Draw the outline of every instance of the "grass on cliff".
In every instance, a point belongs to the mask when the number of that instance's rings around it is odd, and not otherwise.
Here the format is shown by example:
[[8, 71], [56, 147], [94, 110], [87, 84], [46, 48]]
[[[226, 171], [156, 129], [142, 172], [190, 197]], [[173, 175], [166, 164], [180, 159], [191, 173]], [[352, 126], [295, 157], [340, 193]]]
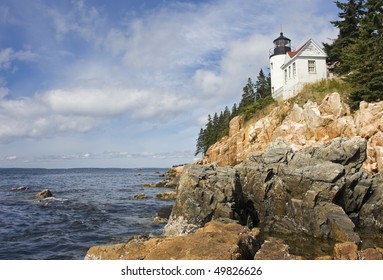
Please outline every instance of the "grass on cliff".
[[325, 96], [332, 93], [337, 92], [339, 93], [343, 102], [349, 103], [348, 97], [349, 95], [350, 89], [349, 85], [344, 82], [341, 78], [331, 78], [333, 79], [323, 80], [318, 82], [305, 85], [298, 95], [288, 100], [290, 104], [299, 104], [297, 105], [302, 106], [309, 100], [313, 101], [311, 102], [321, 103]]
[[[336, 92], [338, 92], [343, 102], [349, 104], [349, 100], [348, 98], [350, 90], [349, 85], [345, 83], [342, 79], [337, 77], [331, 79], [319, 81], [319, 82], [308, 84], [305, 85], [301, 91], [297, 95], [285, 102], [292, 107], [295, 103], [296, 104], [302, 107], [308, 100], [320, 104], [326, 95]], [[260, 119], [266, 116], [275, 108], [281, 104], [276, 101], [269, 101], [269, 102], [254, 112], [250, 116], [249, 114], [245, 115], [245, 121], [248, 123], [254, 123]]]

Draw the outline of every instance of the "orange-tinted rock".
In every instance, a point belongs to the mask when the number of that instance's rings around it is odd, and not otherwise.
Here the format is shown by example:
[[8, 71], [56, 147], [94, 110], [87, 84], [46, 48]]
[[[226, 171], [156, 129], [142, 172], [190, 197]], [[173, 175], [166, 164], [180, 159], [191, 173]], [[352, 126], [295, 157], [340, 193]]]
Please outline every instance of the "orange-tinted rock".
[[210, 222], [203, 228], [199, 229], [194, 233], [184, 236], [145, 239], [147, 238], [135, 238], [127, 243], [107, 246], [95, 246], [89, 249], [86, 255], [85, 259], [100, 260], [117, 260], [128, 259], [132, 260], [136, 259], [155, 260], [213, 260], [248, 259], [253, 257], [258, 248], [256, 236], [257, 231], [251, 231], [246, 227], [233, 223], [226, 224], [218, 222]]
[[359, 258], [362, 260], [383, 260], [383, 249], [381, 248], [366, 248], [368, 249], [361, 250], [359, 253]]
[[337, 137], [345, 137], [349, 138], [360, 136], [368, 140], [367, 157], [364, 168], [372, 172], [378, 172], [383, 170], [383, 102], [373, 103], [361, 102], [360, 109], [352, 115], [349, 106], [342, 102], [339, 93], [334, 93], [325, 97], [319, 105], [309, 100], [302, 108], [295, 104], [291, 107], [288, 103], [284, 103], [275, 108], [266, 116], [253, 123], [249, 122], [245, 127], [242, 117], [234, 117], [230, 123], [229, 135], [209, 148], [203, 161], [205, 163], [216, 163], [221, 166], [234, 165], [243, 161], [252, 152], [265, 150], [272, 141], [280, 140], [292, 145], [296, 150], [308, 146], [314, 146], [326, 143]]
[[335, 244], [334, 249], [334, 258], [338, 260], [357, 260], [358, 258], [358, 249], [356, 244], [352, 242], [346, 242], [344, 243], [339, 243]]

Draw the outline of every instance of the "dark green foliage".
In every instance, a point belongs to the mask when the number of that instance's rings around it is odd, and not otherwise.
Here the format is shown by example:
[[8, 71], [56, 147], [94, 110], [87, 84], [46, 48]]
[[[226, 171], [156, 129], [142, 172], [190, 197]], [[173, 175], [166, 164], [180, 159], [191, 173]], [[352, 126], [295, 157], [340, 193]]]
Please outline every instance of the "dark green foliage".
[[239, 110], [241, 110], [241, 108], [245, 107], [255, 102], [255, 86], [250, 77], [249, 76], [247, 83], [243, 89], [242, 99], [241, 100], [239, 104]]
[[365, 0], [363, 4], [361, 13], [362, 17], [360, 22], [359, 35], [358, 39], [352, 44], [345, 48], [342, 57], [346, 64], [350, 65], [351, 73], [346, 77], [346, 81], [353, 87], [350, 96], [351, 104], [353, 108], [357, 108], [361, 100], [370, 102], [374, 102], [383, 100], [383, 0]]
[[256, 112], [261, 110], [274, 101], [270, 94], [269, 96], [267, 96], [258, 100], [257, 102], [250, 105], [244, 108], [241, 114], [242, 115], [244, 116], [245, 120], [246, 121], [250, 119]]
[[330, 63], [337, 62], [335, 61], [341, 62], [339, 66], [334, 71], [341, 74], [346, 73], [351, 69], [348, 64], [342, 62], [342, 54], [344, 49], [355, 41], [358, 37], [359, 28], [360, 24], [362, 0], [350, 0], [345, 3], [338, 1], [334, 2], [341, 11], [338, 15], [340, 20], [330, 22], [339, 29], [339, 33], [338, 38], [335, 39], [332, 44], [323, 43], [325, 50], [329, 57], [328, 59]]
[[257, 77], [257, 81], [255, 84], [255, 90], [256, 94], [255, 95], [256, 99], [263, 98], [271, 95], [271, 79], [270, 74], [266, 77], [262, 69], [261, 69], [258, 76]]
[[339, 30], [339, 35], [332, 45], [324, 45], [329, 57], [330, 62], [339, 60], [340, 64], [335, 70], [337, 73], [346, 74], [345, 79], [352, 89], [350, 95], [350, 100], [352, 108], [356, 109], [359, 105], [360, 101], [374, 102], [383, 100], [383, 0], [350, 0], [345, 3], [336, 1], [337, 6], [343, 11], [338, 14], [341, 20], [332, 22]]

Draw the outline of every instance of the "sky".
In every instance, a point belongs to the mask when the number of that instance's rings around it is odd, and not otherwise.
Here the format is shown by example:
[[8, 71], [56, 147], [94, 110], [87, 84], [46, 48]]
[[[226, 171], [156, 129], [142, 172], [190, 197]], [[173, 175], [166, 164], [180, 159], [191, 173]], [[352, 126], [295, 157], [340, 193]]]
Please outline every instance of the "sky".
[[282, 30], [297, 49], [311, 38], [318, 43], [329, 42], [337, 36], [337, 31], [329, 22], [337, 19], [338, 10], [333, 1], [313, 0], [272, 0], [178, 0], [64, 0], [60, 1], [38, 0], [1, 0], [0, 5], [0, 167], [33, 167], [50, 168], [107, 167], [133, 168], [148, 167], [166, 167], [194, 161], [195, 144], [200, 128], [205, 126], [208, 116], [240, 102], [243, 88], [250, 76], [255, 81], [261, 67], [267, 74], [269, 54], [273, 41]]

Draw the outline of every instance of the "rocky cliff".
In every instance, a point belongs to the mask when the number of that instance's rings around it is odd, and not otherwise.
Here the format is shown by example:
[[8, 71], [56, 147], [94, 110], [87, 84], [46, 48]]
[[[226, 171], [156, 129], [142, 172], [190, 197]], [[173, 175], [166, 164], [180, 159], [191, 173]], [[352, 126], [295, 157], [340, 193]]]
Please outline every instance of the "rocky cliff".
[[338, 93], [334, 93], [325, 97], [319, 105], [308, 100], [303, 107], [287, 103], [281, 103], [266, 116], [254, 122], [250, 122], [245, 125], [241, 117], [234, 118], [230, 123], [229, 136], [210, 147], [202, 161], [204, 164], [211, 163], [216, 163], [221, 166], [233, 166], [245, 160], [251, 152], [265, 151], [272, 141], [281, 141], [291, 145], [294, 150], [310, 146], [316, 146], [327, 143], [337, 137], [343, 137], [350, 138], [359, 136], [367, 140], [367, 157], [363, 167], [370, 172], [378, 172], [383, 170], [383, 102], [371, 103], [361, 102], [359, 110], [351, 114], [349, 106], [342, 101]]
[[261, 226], [264, 231], [268, 232], [288, 234], [303, 233], [314, 237], [344, 242], [348, 241], [359, 242], [361, 238], [355, 228], [369, 227], [378, 231], [383, 230], [383, 195], [382, 174], [373, 175], [361, 169], [366, 157], [367, 141], [360, 137], [351, 139], [339, 138], [318, 147], [309, 147], [296, 151], [290, 146], [282, 142], [275, 142], [264, 152], [251, 153], [247, 160], [233, 167], [221, 167], [214, 165], [189, 166], [182, 175], [177, 190], [177, 198], [170, 218], [164, 232], [167, 236], [182, 235], [191, 232], [212, 220], [223, 220], [234, 219], [250, 228]]
[[174, 179], [176, 187], [176, 200], [162, 237], [148, 239], [137, 237], [125, 244], [92, 247], [87, 254], [86, 259], [326, 259], [383, 259], [382, 239], [383, 227], [383, 218], [382, 127], [383, 102], [372, 104], [362, 103], [360, 109], [352, 115], [348, 107], [342, 103], [338, 94], [334, 93], [326, 97], [320, 105], [308, 101], [302, 108], [296, 105], [283, 104], [274, 109], [268, 116], [245, 126], [240, 116], [230, 121], [230, 135], [209, 149], [203, 164], [186, 165]]

